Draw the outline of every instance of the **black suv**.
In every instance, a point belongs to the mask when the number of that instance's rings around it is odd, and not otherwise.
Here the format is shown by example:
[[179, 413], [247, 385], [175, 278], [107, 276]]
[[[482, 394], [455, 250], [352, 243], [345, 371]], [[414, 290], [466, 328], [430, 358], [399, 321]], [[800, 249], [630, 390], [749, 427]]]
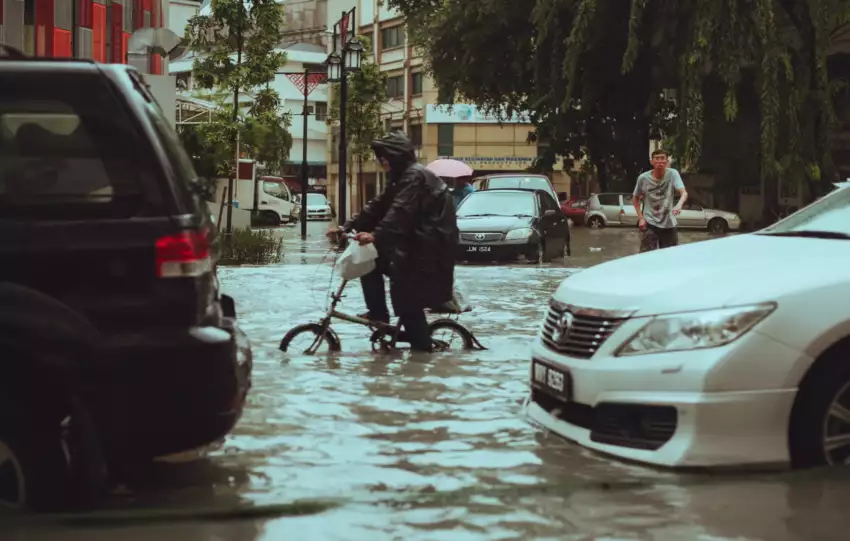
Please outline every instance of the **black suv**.
[[80, 61], [0, 57], [0, 505], [49, 510], [103, 491], [133, 464], [206, 446], [223, 438], [240, 418], [250, 384], [252, 361], [248, 340], [237, 326], [233, 300], [220, 294], [217, 276], [218, 233], [189, 158], [139, 73], [133, 67]]

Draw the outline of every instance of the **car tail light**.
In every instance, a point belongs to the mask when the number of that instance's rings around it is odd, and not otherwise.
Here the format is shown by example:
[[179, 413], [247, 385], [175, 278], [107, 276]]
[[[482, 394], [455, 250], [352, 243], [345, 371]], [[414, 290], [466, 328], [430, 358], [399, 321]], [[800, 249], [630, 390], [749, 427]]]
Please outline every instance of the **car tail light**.
[[158, 278], [179, 278], [200, 276], [212, 270], [212, 261], [207, 232], [193, 232], [185, 231], [175, 235], [171, 235], [158, 239], [155, 245], [156, 273]]
[[625, 211], [624, 208], [621, 208], [620, 215], [625, 215]]

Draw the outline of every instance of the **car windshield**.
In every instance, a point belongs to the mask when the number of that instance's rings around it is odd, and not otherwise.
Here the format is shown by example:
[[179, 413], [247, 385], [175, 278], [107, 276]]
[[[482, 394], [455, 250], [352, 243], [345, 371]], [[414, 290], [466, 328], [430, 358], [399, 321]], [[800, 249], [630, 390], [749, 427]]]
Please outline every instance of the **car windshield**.
[[322, 194], [310, 193], [312, 194], [307, 194], [307, 205], [326, 205], [328, 202], [325, 196]]
[[540, 177], [512, 177], [496, 177], [490, 178], [488, 185], [488, 189], [538, 189], [550, 192], [551, 190], [548, 179]]
[[286, 192], [281, 183], [275, 182], [263, 182], [263, 192], [274, 197], [278, 198], [285, 199]]
[[795, 213], [783, 220], [761, 231], [760, 233], [781, 236], [799, 236], [839, 238], [850, 238], [850, 188], [841, 188]]
[[500, 192], [481, 191], [472, 193], [465, 198], [458, 209], [457, 214], [458, 218], [465, 218], [479, 216], [533, 216], [535, 212], [535, 202], [533, 193], [513, 192]]

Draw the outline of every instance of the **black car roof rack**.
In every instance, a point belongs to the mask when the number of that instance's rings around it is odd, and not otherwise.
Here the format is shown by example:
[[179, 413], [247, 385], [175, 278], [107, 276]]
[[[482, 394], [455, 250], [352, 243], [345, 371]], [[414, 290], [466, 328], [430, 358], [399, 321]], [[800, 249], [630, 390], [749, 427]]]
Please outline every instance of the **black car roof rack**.
[[5, 60], [22, 60], [31, 61], [54, 62], [79, 62], [91, 64], [95, 64], [95, 61], [91, 59], [79, 58], [57, 57], [29, 56], [17, 48], [4, 44], [0, 44], [0, 61]]

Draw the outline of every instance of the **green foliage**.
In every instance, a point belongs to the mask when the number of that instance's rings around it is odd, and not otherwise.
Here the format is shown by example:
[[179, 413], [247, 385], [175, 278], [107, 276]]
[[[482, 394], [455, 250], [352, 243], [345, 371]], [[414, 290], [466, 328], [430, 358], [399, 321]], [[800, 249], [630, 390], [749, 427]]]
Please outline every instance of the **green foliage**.
[[[348, 141], [348, 157], [352, 162], [357, 158], [368, 160], [371, 155], [371, 141], [383, 135], [384, 129], [381, 119], [382, 105], [386, 100], [386, 75], [373, 60], [371, 42], [366, 36], [358, 36], [364, 47], [360, 71], [350, 74], [348, 78], [346, 117], [346, 133]], [[340, 92], [339, 83], [333, 83], [332, 88], [332, 100], [328, 116], [328, 123], [338, 123], [340, 116]]]
[[224, 265], [233, 265], [252, 264], [257, 265], [270, 264], [279, 262], [283, 254], [283, 240], [277, 236], [273, 230], [252, 230], [248, 228], [234, 229], [232, 233], [221, 237], [220, 252], [220, 263]]
[[[549, 151], [544, 161], [552, 161], [557, 154], [571, 160], [589, 158], [601, 176], [631, 175], [647, 166], [648, 138], [674, 138], [678, 163], [695, 168], [701, 164], [708, 101], [720, 100], [724, 119], [730, 131], [741, 112], [741, 95], [756, 94], [759, 115], [761, 176], [772, 180], [798, 170], [814, 187], [833, 178], [830, 150], [835, 121], [827, 56], [838, 28], [850, 22], [850, 3], [845, 0], [559, 0], [512, 1], [508, 0], [389, 0], [389, 5], [402, 11], [437, 83], [441, 102], [470, 101], [494, 113], [502, 106], [531, 113], [540, 137], [548, 139]], [[677, 89], [675, 115], [661, 95], [665, 88]], [[706, 93], [707, 86], [718, 89], [719, 94]], [[708, 85], [714, 79], [722, 85]]]
[[[213, 0], [210, 15], [195, 15], [187, 24], [186, 35], [191, 51], [197, 55], [193, 63], [193, 77], [198, 87], [211, 91], [207, 97], [217, 104], [210, 122], [183, 130], [184, 142], [192, 143], [197, 167], [220, 176], [228, 175], [235, 160], [237, 139], [240, 153], [267, 165], [271, 172], [277, 172], [287, 160], [292, 143], [288, 128], [291, 122], [290, 115], [280, 112], [280, 97], [269, 86], [286, 62], [286, 55], [275, 50], [284, 37], [284, 14], [282, 6], [274, 0]], [[246, 109], [239, 100], [240, 94], [250, 96], [253, 102]], [[234, 101], [241, 105], [234, 111]]]

